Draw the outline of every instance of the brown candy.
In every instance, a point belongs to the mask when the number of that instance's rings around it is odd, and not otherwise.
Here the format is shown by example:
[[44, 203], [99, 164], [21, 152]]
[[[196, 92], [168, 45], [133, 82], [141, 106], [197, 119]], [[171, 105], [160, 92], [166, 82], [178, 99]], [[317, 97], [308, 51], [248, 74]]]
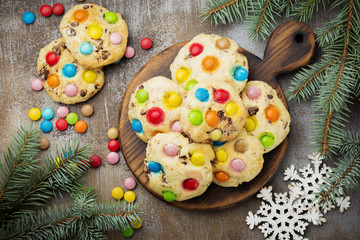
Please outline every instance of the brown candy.
[[93, 113], [94, 112], [94, 108], [89, 104], [86, 104], [82, 106], [81, 111], [82, 115], [86, 117], [90, 117]]
[[40, 144], [39, 149], [41, 150], [45, 150], [49, 148], [50, 144], [49, 140], [47, 138], [43, 137], [41, 137], [40, 140]]
[[239, 153], [243, 153], [248, 149], [248, 145], [247, 141], [240, 139], [238, 140], [234, 143], [234, 147], [235, 151]]
[[110, 128], [109, 130], [108, 128], [107, 134], [108, 138], [113, 139], [117, 139], [118, 137], [118, 129], [116, 128]]
[[221, 38], [217, 40], [216, 43], [216, 47], [220, 49], [220, 50], [224, 50], [229, 48], [230, 47], [230, 43], [229, 39], [225, 38]]

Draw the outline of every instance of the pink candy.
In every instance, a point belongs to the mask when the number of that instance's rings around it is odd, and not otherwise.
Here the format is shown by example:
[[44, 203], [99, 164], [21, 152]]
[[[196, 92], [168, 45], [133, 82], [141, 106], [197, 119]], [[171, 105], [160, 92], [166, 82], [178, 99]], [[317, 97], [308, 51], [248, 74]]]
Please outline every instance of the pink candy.
[[167, 144], [164, 148], [164, 150], [167, 155], [172, 157], [178, 155], [178, 153], [179, 151], [177, 146], [173, 144]]
[[135, 188], [137, 184], [136, 183], [135, 179], [131, 177], [127, 177], [129, 178], [125, 178], [124, 181], [124, 187], [129, 190], [131, 190]]
[[181, 126], [179, 122], [180, 121], [176, 121], [172, 124], [171, 129], [171, 131], [176, 132], [182, 133], [183, 131]]
[[110, 152], [107, 156], [107, 160], [110, 164], [114, 164], [118, 163], [119, 159], [119, 155], [115, 152]]
[[232, 163], [230, 164], [233, 169], [238, 172], [242, 171], [245, 167], [245, 163], [240, 159], [234, 159], [230, 162]]
[[259, 97], [261, 93], [260, 89], [258, 87], [254, 86], [250, 86], [247, 90], [247, 92], [246, 93], [249, 98], [253, 100]]
[[33, 79], [31, 82], [31, 88], [35, 91], [39, 91], [43, 88], [43, 84], [41, 79], [35, 78], [37, 79]]
[[59, 118], [64, 118], [69, 114], [69, 110], [68, 108], [64, 106], [60, 106], [57, 110], [57, 114]]
[[124, 56], [127, 58], [132, 58], [134, 56], [135, 52], [134, 48], [130, 47], [126, 47], [125, 54]]
[[67, 96], [72, 97], [76, 96], [77, 92], [78, 92], [78, 88], [73, 84], [69, 84], [65, 87], [64, 91]]
[[121, 34], [117, 32], [114, 32], [110, 34], [110, 42], [114, 45], [119, 45], [122, 41], [122, 36]]

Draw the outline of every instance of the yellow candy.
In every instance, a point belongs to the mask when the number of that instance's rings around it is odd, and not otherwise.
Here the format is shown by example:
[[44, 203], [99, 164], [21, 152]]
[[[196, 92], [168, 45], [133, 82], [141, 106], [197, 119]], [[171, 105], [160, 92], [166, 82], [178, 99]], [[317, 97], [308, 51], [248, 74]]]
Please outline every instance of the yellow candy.
[[128, 202], [132, 202], [135, 201], [136, 197], [135, 193], [132, 191], [129, 191], [125, 192], [124, 196], [124, 200]]
[[29, 111], [28, 115], [30, 119], [30, 120], [35, 121], [39, 120], [41, 117], [41, 111], [37, 108], [33, 108]]
[[117, 187], [113, 188], [113, 189], [111, 193], [113, 198], [117, 200], [123, 199], [121, 198], [124, 196], [124, 192], [122, 188], [118, 187]]
[[140, 217], [138, 222], [138, 220], [132, 221], [131, 220], [131, 225], [134, 229], [138, 229], [142, 227], [142, 220]]
[[225, 108], [225, 112], [227, 116], [231, 116], [235, 115], [238, 111], [238, 105], [236, 103], [230, 102], [226, 104]]
[[216, 151], [216, 158], [218, 161], [223, 163], [227, 161], [228, 159], [228, 155], [226, 151], [222, 149], [220, 149]]
[[[57, 167], [59, 167], [63, 162], [62, 158], [56, 157], [58, 158], [54, 159], [54, 161]], [[70, 164], [74, 166], [72, 167], [73, 166], [68, 166], [69, 169], [72, 169], [73, 167], [77, 167], [77, 164], [73, 163]]]
[[203, 166], [205, 164], [205, 160], [204, 155], [200, 152], [194, 152], [192, 155], [191, 160], [192, 164], [196, 166]]
[[255, 121], [251, 118], [246, 118], [245, 124], [244, 126], [247, 132], [251, 132], [251, 131], [255, 130], [256, 126], [256, 125]]
[[176, 79], [178, 82], [178, 84], [184, 83], [189, 77], [189, 75], [190, 75], [188, 70], [185, 68], [179, 68], [176, 73]]
[[210, 133], [210, 139], [214, 141], [217, 141], [221, 138], [222, 134], [221, 130], [217, 129], [215, 129], [211, 132]]
[[93, 39], [99, 39], [101, 38], [103, 33], [103, 29], [101, 25], [97, 23], [91, 23], [88, 27], [88, 28], [87, 32], [89, 36]]
[[181, 105], [182, 101], [182, 100], [181, 96], [175, 93], [176, 94], [171, 94], [168, 100], [170, 106], [174, 108], [176, 108]]
[[87, 84], [91, 84], [95, 82], [97, 78], [97, 73], [93, 70], [88, 70], [84, 71], [84, 72], [82, 76], [83, 80], [83, 81], [87, 83]]

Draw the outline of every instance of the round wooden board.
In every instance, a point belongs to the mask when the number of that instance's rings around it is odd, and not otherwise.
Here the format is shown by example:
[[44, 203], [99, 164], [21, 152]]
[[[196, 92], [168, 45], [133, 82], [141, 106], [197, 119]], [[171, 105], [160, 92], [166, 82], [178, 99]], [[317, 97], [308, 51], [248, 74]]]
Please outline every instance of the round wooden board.
[[[239, 49], [248, 57], [249, 67], [249, 80], [259, 80], [264, 81], [271, 85], [276, 91], [281, 100], [287, 105], [284, 95], [276, 79], [276, 75], [295, 70], [309, 63], [314, 53], [315, 45], [315, 37], [312, 32], [305, 24], [295, 21], [290, 21], [281, 25], [274, 31], [270, 37], [265, 50], [264, 59], [262, 60], [244, 49]], [[149, 187], [143, 161], [145, 157], [146, 144], [139, 139], [134, 132], [128, 119], [128, 108], [130, 96], [137, 86], [151, 78], [157, 76], [164, 76], [170, 78], [171, 74], [169, 68], [178, 52], [187, 42], [183, 42], [171, 46], [158, 54], [149, 61], [134, 77], [130, 82], [123, 98], [121, 106], [118, 127], [119, 129], [121, 150], [128, 165], [134, 175], [143, 186], [151, 193], [160, 199], [164, 201], [161, 195], [157, 194]], [[180, 202], [176, 201], [169, 203], [177, 207], [194, 210], [224, 209], [232, 206], [250, 197], [263, 187], [275, 173], [284, 156], [289, 140], [288, 136], [276, 149], [264, 155], [264, 165], [262, 170], [259, 175], [250, 182], [241, 184], [238, 188], [227, 188], [221, 187], [212, 183], [204, 194], [198, 197], [188, 200]]]

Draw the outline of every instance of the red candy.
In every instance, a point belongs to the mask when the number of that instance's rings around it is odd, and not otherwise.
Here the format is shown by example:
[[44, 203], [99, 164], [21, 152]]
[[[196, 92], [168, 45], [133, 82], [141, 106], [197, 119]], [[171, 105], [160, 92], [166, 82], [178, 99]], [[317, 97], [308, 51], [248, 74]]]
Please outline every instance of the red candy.
[[115, 152], [119, 151], [120, 147], [119, 142], [116, 140], [111, 140], [108, 144], [108, 148], [111, 152]]
[[67, 129], [68, 125], [67, 121], [64, 119], [58, 119], [56, 122], [56, 128], [61, 131], [65, 131]]
[[165, 118], [165, 114], [162, 109], [157, 107], [154, 107], [150, 109], [146, 112], [146, 117], [148, 122], [154, 125], [158, 125], [162, 123], [163, 122]]
[[223, 89], [217, 89], [219, 90], [215, 90], [214, 95], [214, 100], [221, 104], [226, 103], [230, 98], [230, 96], [229, 92]]
[[51, 52], [49, 52], [48, 54], [47, 52], [46, 58], [46, 62], [51, 66], [55, 65], [58, 62], [59, 58], [55, 53]]
[[186, 190], [196, 190], [198, 188], [199, 184], [199, 183], [196, 179], [190, 178], [185, 180], [182, 183], [182, 187]]
[[102, 162], [101, 158], [99, 156], [95, 155], [93, 155], [90, 159], [92, 160], [89, 162], [91, 166], [91, 167], [96, 168], [100, 166]]
[[196, 56], [200, 54], [200, 52], [201, 54], [204, 48], [203, 45], [202, 45], [198, 43], [192, 43], [194, 44], [190, 45], [189, 50], [192, 56]]
[[49, 17], [52, 13], [52, 11], [51, 6], [47, 5], [42, 5], [40, 8], [40, 14], [45, 17]]
[[54, 3], [52, 10], [55, 15], [62, 15], [64, 12], [64, 6], [62, 4], [58, 3], [56, 3], [55, 5]]
[[141, 40], [141, 46], [142, 48], [147, 50], [151, 48], [152, 46], [152, 40], [149, 38], [145, 38]]

